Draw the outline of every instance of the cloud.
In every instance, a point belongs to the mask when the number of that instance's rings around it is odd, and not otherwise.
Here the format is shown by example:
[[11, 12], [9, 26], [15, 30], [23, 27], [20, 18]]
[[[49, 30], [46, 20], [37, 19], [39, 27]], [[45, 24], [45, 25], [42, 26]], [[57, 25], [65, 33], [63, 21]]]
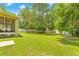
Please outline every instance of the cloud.
[[25, 5], [21, 5], [20, 7], [21, 9], [25, 8]]
[[13, 3], [9, 3], [5, 6], [11, 6], [12, 4]]

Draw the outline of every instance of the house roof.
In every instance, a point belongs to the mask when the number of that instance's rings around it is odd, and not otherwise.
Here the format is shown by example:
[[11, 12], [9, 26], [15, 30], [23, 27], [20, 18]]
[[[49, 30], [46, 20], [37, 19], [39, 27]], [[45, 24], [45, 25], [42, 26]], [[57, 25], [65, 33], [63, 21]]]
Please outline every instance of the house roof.
[[0, 10], [0, 17], [2, 17], [14, 19], [19, 18], [15, 15], [17, 14], [15, 14], [5, 11]]

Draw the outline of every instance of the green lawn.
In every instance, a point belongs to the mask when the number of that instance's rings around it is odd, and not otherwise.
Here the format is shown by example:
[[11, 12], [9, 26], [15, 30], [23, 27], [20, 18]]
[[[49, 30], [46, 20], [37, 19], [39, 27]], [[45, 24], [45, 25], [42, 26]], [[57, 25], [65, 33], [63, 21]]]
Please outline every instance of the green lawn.
[[77, 41], [73, 42], [70, 42], [63, 39], [62, 40], [63, 37], [59, 35], [51, 35], [37, 34], [22, 33], [19, 33], [23, 36], [21, 37], [16, 37], [10, 38], [0, 39], [0, 41], [3, 41], [14, 40], [16, 44], [11, 46], [0, 47], [0, 55], [3, 56], [8, 56], [6, 55], [13, 56], [44, 56], [42, 55], [47, 56], [65, 56], [66, 54], [66, 56], [70, 55], [68, 56], [75, 55], [79, 55], [79, 45], [78, 41], [76, 42]]

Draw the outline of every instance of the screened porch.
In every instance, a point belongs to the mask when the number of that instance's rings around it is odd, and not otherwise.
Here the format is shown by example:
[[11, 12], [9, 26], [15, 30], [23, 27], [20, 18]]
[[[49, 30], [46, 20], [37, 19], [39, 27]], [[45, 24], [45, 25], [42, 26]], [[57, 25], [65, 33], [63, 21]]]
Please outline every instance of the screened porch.
[[19, 31], [19, 27], [18, 24], [19, 26], [18, 22], [18, 18], [15, 14], [3, 12], [4, 11], [0, 11], [0, 34], [4, 34], [11, 33], [9, 34], [15, 33], [16, 35]]

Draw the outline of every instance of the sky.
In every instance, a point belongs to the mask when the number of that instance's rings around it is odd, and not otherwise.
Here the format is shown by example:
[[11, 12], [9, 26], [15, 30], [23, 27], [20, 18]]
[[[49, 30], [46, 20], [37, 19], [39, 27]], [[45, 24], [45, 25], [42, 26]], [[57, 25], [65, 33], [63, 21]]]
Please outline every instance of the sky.
[[[13, 13], [18, 14], [19, 10], [26, 7], [31, 8], [32, 8], [32, 4], [30, 3], [0, 3], [0, 5], [4, 6], [9, 12]], [[49, 4], [50, 8], [52, 4]]]
[[6, 9], [7, 10], [12, 13], [13, 13], [17, 14], [19, 11], [21, 9], [26, 7], [31, 8], [32, 6], [32, 4], [30, 3], [0, 3], [0, 5], [4, 6]]

